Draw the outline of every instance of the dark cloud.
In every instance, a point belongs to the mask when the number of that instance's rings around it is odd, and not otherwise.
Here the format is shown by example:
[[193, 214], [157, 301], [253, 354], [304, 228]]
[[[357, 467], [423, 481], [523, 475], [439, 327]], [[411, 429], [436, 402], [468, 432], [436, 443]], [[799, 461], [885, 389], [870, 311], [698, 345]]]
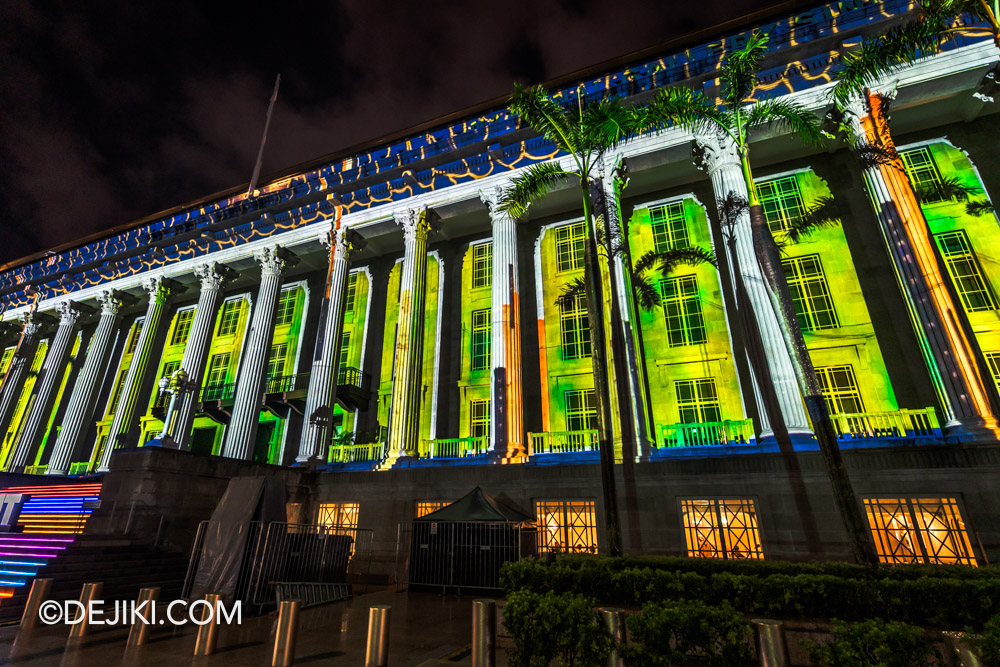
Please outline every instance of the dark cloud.
[[267, 4], [183, 1], [162, 5], [118, 2], [48, 3], [8, 0], [0, 5], [0, 225], [5, 231], [1, 263], [246, 182], [251, 174], [275, 73], [283, 77], [265, 155], [265, 175], [508, 93], [513, 79], [534, 82], [559, 75], [675, 37], [682, 31], [709, 26], [752, 9], [756, 0], [710, 0], [695, 7], [640, 0], [534, 2], [511, 0], [503, 5], [371, 1]]

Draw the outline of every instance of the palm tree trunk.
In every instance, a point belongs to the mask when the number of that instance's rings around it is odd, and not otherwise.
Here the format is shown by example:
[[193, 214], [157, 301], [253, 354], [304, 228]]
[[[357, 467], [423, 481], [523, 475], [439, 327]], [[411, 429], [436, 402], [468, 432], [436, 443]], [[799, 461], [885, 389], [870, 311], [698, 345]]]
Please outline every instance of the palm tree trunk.
[[608, 553], [616, 558], [622, 555], [622, 538], [618, 507], [614, 465], [614, 444], [611, 435], [611, 415], [605, 350], [606, 340], [603, 311], [603, 298], [598, 259], [589, 186], [586, 178], [581, 178], [581, 184], [587, 240], [584, 276], [591, 344], [592, 363], [594, 380], [602, 490]]
[[[762, 206], [753, 200], [750, 207], [751, 231], [761, 270], [767, 284], [769, 297], [777, 318], [795, 373], [833, 489], [835, 500], [846, 527], [851, 547], [857, 562], [873, 568], [878, 566], [878, 559], [864, 513], [855, 494], [842, 458], [829, 411], [800, 328], [780, 260], [779, 252], [765, 220]], [[752, 180], [747, 185], [753, 197]], [[744, 173], [750, 173], [747, 165]]]

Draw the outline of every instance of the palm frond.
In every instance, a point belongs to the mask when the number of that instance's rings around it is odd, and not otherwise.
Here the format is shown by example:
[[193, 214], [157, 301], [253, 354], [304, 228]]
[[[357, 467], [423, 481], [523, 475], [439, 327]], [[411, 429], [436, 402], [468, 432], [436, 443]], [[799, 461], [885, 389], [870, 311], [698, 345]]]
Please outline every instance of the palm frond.
[[729, 131], [731, 127], [730, 113], [717, 108], [714, 102], [700, 92], [678, 86], [663, 89], [647, 106], [647, 116], [651, 125], [661, 127], [676, 125], [694, 131], [718, 127]]
[[715, 265], [715, 256], [711, 252], [696, 246], [683, 247], [662, 251], [651, 250], [646, 252], [636, 260], [633, 273], [642, 276], [646, 274], [655, 267], [662, 275], [667, 275], [680, 265], [689, 265], [694, 266], [704, 263]]
[[633, 290], [640, 308], [647, 311], [660, 306], [662, 303], [661, 295], [658, 289], [643, 275], [633, 274], [631, 280]]
[[505, 189], [498, 203], [498, 208], [516, 220], [523, 216], [532, 202], [536, 201], [547, 193], [555, 186], [576, 175], [571, 172], [565, 172], [557, 162], [545, 162], [532, 165], [511, 179], [511, 185]]
[[757, 129], [763, 126], [770, 126], [774, 125], [792, 132], [808, 145], [816, 147], [824, 146], [824, 139], [819, 120], [812, 112], [799, 105], [780, 98], [773, 98], [753, 104], [748, 110], [745, 116], [744, 125], [747, 130]]
[[996, 212], [994, 204], [988, 200], [967, 201], [965, 208], [966, 213], [977, 217]]
[[570, 308], [574, 307], [578, 298], [585, 296], [586, 292], [585, 282], [583, 277], [577, 277], [564, 285], [561, 292], [555, 301], [556, 305], [561, 308]]
[[508, 104], [511, 111], [534, 129], [556, 144], [559, 148], [567, 152], [576, 152], [573, 143], [573, 126], [564, 109], [550, 97], [547, 91], [542, 86], [527, 87], [515, 82], [513, 92]]
[[609, 97], [593, 103], [586, 108], [580, 123], [582, 145], [598, 154], [611, 149], [637, 136], [647, 121], [643, 114], [636, 113], [632, 108], [624, 106], [620, 97]]
[[818, 200], [797, 219], [792, 222], [786, 232], [786, 238], [793, 243], [798, 242], [801, 238], [818, 229], [829, 227], [840, 223], [842, 216], [839, 206], [833, 196], [825, 196]]
[[950, 200], [960, 202], [967, 202], [970, 196], [981, 192], [978, 188], [966, 185], [954, 177], [946, 177], [935, 183], [926, 183], [914, 189], [914, 193], [920, 203], [929, 203], [944, 200]]
[[899, 159], [899, 155], [894, 147], [868, 142], [856, 144], [855, 148], [856, 156], [862, 168], [867, 169], [877, 166], [892, 166], [896, 165]]
[[742, 104], [744, 100], [750, 96], [756, 84], [756, 75], [761, 60], [766, 52], [769, 39], [768, 33], [754, 32], [745, 46], [728, 57], [722, 67], [721, 79], [722, 83], [722, 96], [730, 108], [734, 108]]
[[729, 191], [725, 197], [718, 199], [716, 203], [721, 225], [724, 231], [730, 232], [737, 222], [740, 216], [749, 210], [749, 203], [747, 198], [733, 191]]

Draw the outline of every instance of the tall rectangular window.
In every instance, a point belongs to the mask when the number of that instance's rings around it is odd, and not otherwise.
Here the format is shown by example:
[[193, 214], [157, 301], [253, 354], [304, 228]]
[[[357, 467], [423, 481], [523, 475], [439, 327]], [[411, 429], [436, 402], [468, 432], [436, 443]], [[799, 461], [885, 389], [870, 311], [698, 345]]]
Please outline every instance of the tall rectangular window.
[[492, 269], [492, 242], [477, 244], [472, 246], [472, 288], [478, 288], [488, 287], [491, 285]]
[[986, 352], [985, 357], [993, 379], [999, 391], [1000, 391], [1000, 351], [995, 352]]
[[490, 366], [491, 309], [480, 309], [472, 312], [471, 349], [471, 371], [478, 371], [487, 370]]
[[594, 390], [576, 390], [564, 392], [567, 431], [588, 431], [596, 428], [596, 410]]
[[127, 367], [122, 369], [115, 383], [108, 403], [108, 407], [107, 411], [109, 415], [114, 414], [117, 408], [117, 404], [121, 395], [126, 379], [128, 371]]
[[336, 503], [320, 503], [317, 523], [320, 525], [342, 527], [354, 529], [358, 528], [359, 503], [338, 502]]
[[[911, 184], [915, 190], [930, 189], [938, 187], [941, 182], [941, 178], [928, 148], [922, 147], [900, 152], [904, 167]], [[922, 204], [935, 203], [945, 200], [939, 195], [934, 197], [924, 198]]]
[[661, 252], [689, 247], [690, 244], [683, 202], [675, 202], [649, 209], [650, 221], [652, 227], [655, 250]]
[[132, 326], [130, 330], [129, 336], [124, 353], [126, 355], [134, 354], [135, 350], [136, 350], [140, 335], [142, 326], [145, 318], [139, 318]]
[[240, 317], [243, 300], [233, 300], [224, 302], [217, 335], [220, 337], [229, 336], [235, 334], [238, 326]]
[[721, 406], [714, 378], [702, 378], [698, 379], [675, 381], [676, 400], [681, 424], [689, 424], [716, 422], [722, 421]]
[[911, 498], [862, 498], [880, 562], [898, 564], [915, 563], [977, 565], [965, 524], [956, 497], [915, 497]]
[[805, 209], [799, 187], [795, 175], [761, 183], [756, 186], [757, 194], [763, 209], [766, 220], [772, 233], [786, 230], [795, 223], [801, 220]]
[[698, 499], [681, 501], [682, 515], [688, 556], [699, 558], [747, 559], [762, 559], [763, 555], [753, 499]]
[[557, 264], [557, 271], [562, 272], [581, 269], [584, 267], [584, 260], [586, 240], [586, 225], [582, 222], [556, 228], [555, 233]]
[[489, 399], [477, 399], [470, 402], [470, 437], [488, 437], [490, 429], [490, 403]]
[[186, 344], [189, 336], [195, 312], [195, 309], [188, 309], [183, 311], [179, 311], [176, 316], [174, 327], [170, 341], [170, 345], [177, 345]]
[[696, 276], [684, 276], [661, 281], [660, 286], [664, 313], [668, 336], [669, 346], [673, 347], [689, 345], [702, 344], [708, 341]]
[[296, 298], [298, 290], [295, 286], [282, 291], [278, 302], [276, 320], [276, 326], [286, 325], [291, 324], [294, 318], [296, 302]]
[[165, 377], [170, 378], [180, 367], [180, 360], [167, 362], [163, 365], [162, 371], [160, 377]]
[[839, 327], [839, 323], [819, 256], [818, 254], [781, 260], [802, 332], [803, 331], [812, 331]]
[[934, 235], [952, 281], [967, 312], [976, 312], [994, 310], [997, 306], [989, 285], [984, 276], [977, 258], [969, 242], [966, 232], [961, 230]]
[[817, 367], [815, 369], [823, 394], [829, 405], [830, 412], [834, 414], [855, 414], [864, 412], [864, 406], [852, 366], [844, 365]]
[[357, 284], [358, 273], [352, 273], [348, 276], [347, 285], [347, 289], [345, 297], [345, 313], [353, 312], [356, 306]]
[[338, 384], [340, 376], [344, 372], [347, 367], [348, 358], [350, 354], [351, 342], [352, 335], [350, 331], [344, 331], [341, 336], [338, 365]]
[[0, 377], [6, 372], [9, 367], [16, 348], [14, 345], [5, 349], [2, 356], [0, 359]]
[[541, 551], [555, 553], [597, 553], [597, 533], [595, 500], [548, 500], [536, 502], [536, 513], [541, 530], [539, 547]]
[[206, 380], [206, 386], [210, 387], [225, 384], [232, 355], [230, 352], [226, 352], [213, 355], [210, 361], [209, 368]]
[[590, 357], [591, 351], [590, 329], [586, 301], [586, 297], [577, 295], [571, 304], [560, 304], [561, 348], [564, 359], [580, 359]]
[[285, 372], [286, 360], [288, 349], [288, 343], [281, 343], [272, 346], [268, 360], [267, 377], [270, 380], [284, 376]]

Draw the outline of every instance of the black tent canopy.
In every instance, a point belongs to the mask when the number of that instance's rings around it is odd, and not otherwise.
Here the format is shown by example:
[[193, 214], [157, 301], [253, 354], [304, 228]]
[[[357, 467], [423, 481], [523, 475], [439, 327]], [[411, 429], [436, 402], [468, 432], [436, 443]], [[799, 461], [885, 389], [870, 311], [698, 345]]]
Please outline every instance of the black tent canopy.
[[534, 523], [534, 518], [509, 505], [486, 494], [478, 485], [472, 491], [462, 498], [441, 509], [419, 518], [415, 521], [444, 522], [463, 522], [478, 521], [516, 523]]

